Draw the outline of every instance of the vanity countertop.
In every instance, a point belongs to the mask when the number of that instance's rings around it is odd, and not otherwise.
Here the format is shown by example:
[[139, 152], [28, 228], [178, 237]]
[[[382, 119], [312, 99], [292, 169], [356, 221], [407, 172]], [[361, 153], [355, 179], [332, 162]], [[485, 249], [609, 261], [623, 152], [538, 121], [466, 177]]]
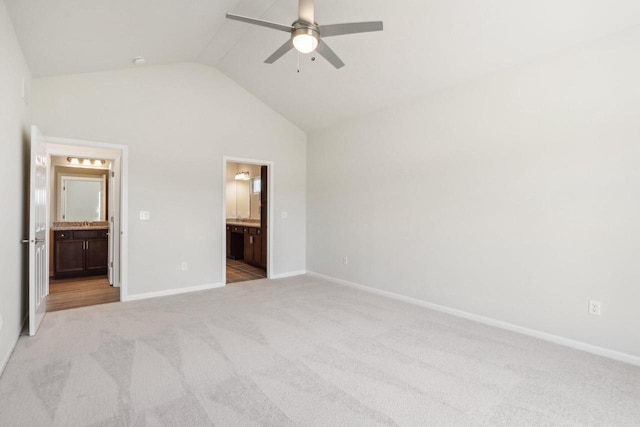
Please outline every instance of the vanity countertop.
[[101, 221], [83, 222], [77, 221], [79, 222], [54, 222], [51, 230], [55, 231], [66, 230], [74, 230], [78, 229], [89, 230], [105, 229], [109, 229], [109, 221]]
[[227, 220], [226, 223], [227, 225], [231, 225], [247, 227], [260, 227], [261, 225], [259, 220]]

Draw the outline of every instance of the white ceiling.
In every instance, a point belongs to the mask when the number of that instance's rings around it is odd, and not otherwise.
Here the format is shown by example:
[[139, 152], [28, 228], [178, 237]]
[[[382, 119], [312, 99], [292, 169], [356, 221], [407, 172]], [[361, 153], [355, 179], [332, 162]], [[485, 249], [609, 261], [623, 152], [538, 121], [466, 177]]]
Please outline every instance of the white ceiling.
[[148, 64], [197, 61], [216, 67], [304, 130], [312, 131], [336, 124], [344, 120], [459, 84], [499, 70], [528, 62], [540, 57], [640, 24], [640, 0], [433, 0], [316, 0], [316, 21], [321, 24], [375, 20], [384, 20], [384, 32], [327, 38], [327, 42], [347, 65], [338, 71], [320, 57], [311, 63], [311, 55], [300, 55], [300, 73], [296, 73], [298, 56], [293, 50], [271, 66], [262, 62], [287, 39], [288, 34], [225, 19], [225, 11], [290, 24], [297, 18], [297, 0], [5, 0], [32, 72], [35, 77], [107, 70], [130, 67], [133, 56], [146, 56]]

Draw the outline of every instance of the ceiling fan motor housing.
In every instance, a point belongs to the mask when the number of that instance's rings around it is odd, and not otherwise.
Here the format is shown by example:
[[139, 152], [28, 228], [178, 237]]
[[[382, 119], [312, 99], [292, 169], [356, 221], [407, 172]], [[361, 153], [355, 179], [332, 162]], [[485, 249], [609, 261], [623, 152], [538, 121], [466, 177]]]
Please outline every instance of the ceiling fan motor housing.
[[[308, 53], [314, 51], [320, 39], [320, 32], [317, 25], [306, 23], [308, 22], [297, 21], [293, 23], [293, 28], [291, 31], [291, 38], [296, 49], [303, 53]], [[301, 41], [305, 39], [305, 43]]]

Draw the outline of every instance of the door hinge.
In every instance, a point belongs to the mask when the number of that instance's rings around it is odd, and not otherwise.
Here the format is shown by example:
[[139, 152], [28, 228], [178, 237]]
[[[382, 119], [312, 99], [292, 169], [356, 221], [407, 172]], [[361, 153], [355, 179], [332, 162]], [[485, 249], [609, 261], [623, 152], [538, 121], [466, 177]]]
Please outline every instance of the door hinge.
[[113, 261], [110, 262], [110, 267], [113, 268], [114, 264], [113, 265]]
[[113, 170], [111, 173], [111, 177], [114, 178], [115, 178], [115, 173]]

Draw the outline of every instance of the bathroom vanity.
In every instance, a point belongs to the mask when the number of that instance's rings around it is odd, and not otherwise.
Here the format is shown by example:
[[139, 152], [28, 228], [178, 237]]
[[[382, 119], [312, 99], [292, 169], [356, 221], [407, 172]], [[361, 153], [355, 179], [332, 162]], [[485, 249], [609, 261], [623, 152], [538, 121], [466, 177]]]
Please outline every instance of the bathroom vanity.
[[262, 268], [266, 268], [266, 251], [263, 250], [263, 241], [262, 230], [259, 223], [247, 222], [236, 222], [228, 221], [226, 227], [226, 245], [227, 243], [226, 252], [227, 258], [243, 260], [252, 265]]
[[73, 223], [52, 227], [53, 233], [53, 252], [54, 275], [55, 279], [84, 276], [105, 275], [108, 270], [109, 246], [108, 238], [109, 232], [109, 226], [103, 224], [77, 225]]

